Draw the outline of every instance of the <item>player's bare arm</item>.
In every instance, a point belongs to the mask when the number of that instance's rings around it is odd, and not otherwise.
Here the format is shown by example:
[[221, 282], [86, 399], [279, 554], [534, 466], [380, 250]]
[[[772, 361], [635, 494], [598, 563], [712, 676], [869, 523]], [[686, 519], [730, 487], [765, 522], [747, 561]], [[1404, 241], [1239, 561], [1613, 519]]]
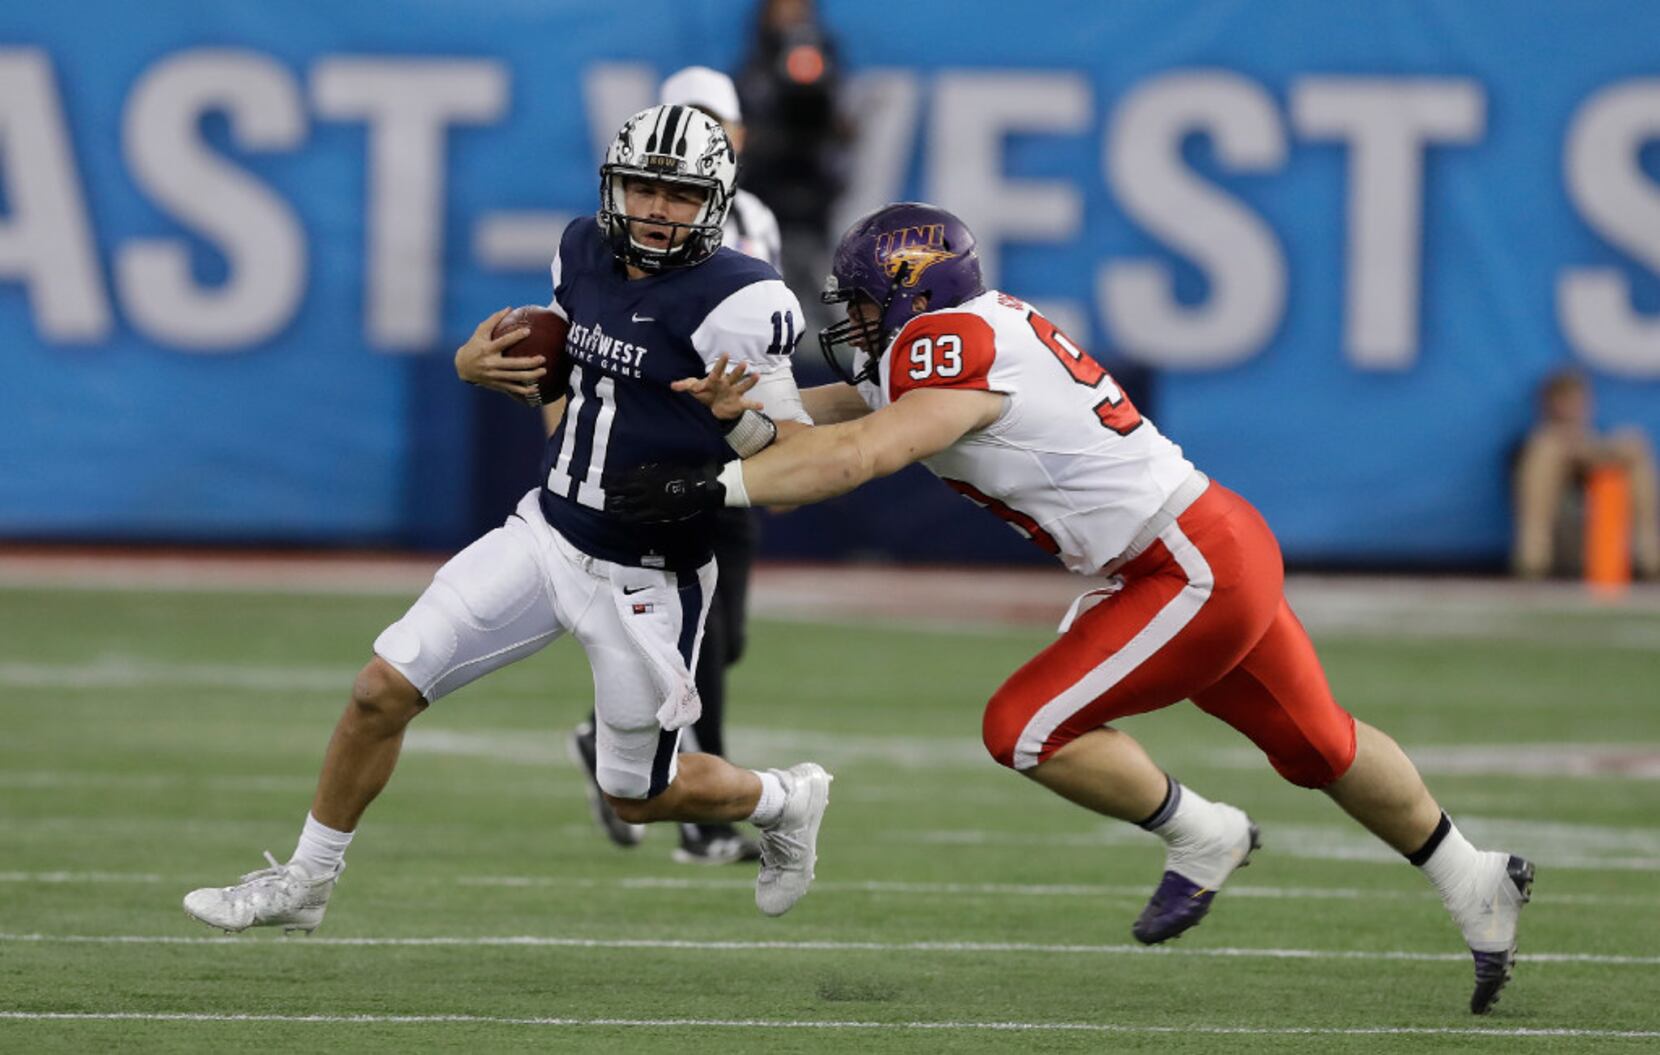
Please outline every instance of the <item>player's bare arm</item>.
[[643, 465], [610, 492], [607, 510], [633, 520], [674, 520], [712, 506], [796, 506], [834, 497], [941, 451], [969, 433], [993, 424], [1003, 412], [1005, 396], [979, 390], [916, 390], [887, 407], [854, 421], [805, 429], [788, 443], [780, 443], [745, 461], [732, 460], [718, 470], [713, 464], [697, 469]]
[[495, 338], [490, 337], [494, 327], [512, 309], [505, 307], [482, 321], [464, 344], [457, 349], [454, 361], [457, 374], [465, 382], [505, 393], [524, 401], [536, 393], [538, 380], [546, 374], [545, 361], [541, 356], [515, 357], [508, 351], [530, 333], [529, 329], [517, 329]]
[[967, 434], [994, 423], [1003, 411], [1004, 396], [992, 392], [957, 390], [920, 390], [909, 393], [888, 407], [855, 420], [810, 430], [789, 443], [769, 450], [729, 471], [741, 473], [742, 487], [752, 505], [808, 504], [843, 494], [875, 478], [882, 477], [947, 448]]
[[[672, 387], [695, 396], [718, 418], [725, 420], [736, 417], [745, 409], [764, 409], [758, 402], [741, 399], [760, 379], [743, 364], [724, 370], [718, 368], [726, 362], [723, 356], [705, 377], [678, 380]], [[800, 391], [803, 407], [816, 425], [829, 425], [855, 420], [870, 414], [870, 409], [853, 385], [832, 383]], [[780, 440], [804, 430], [807, 426], [781, 420], [778, 424]]]
[[803, 405], [814, 422], [819, 425], [829, 425], [856, 420], [870, 414], [871, 410], [854, 386], [843, 383], [832, 383], [807, 389], [802, 392]]

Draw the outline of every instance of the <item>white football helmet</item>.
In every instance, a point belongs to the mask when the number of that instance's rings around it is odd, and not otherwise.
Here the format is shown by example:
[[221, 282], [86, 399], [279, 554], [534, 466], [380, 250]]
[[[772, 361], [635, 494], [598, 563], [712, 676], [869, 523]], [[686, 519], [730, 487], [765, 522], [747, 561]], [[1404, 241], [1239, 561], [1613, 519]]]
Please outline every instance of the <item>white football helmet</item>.
[[[694, 265], [710, 257], [721, 245], [723, 228], [736, 188], [736, 154], [720, 124], [695, 108], [678, 105], [658, 105], [638, 113], [625, 122], [609, 148], [600, 170], [600, 207], [597, 220], [618, 259], [649, 272]], [[638, 243], [631, 235], [624, 206], [624, 182], [631, 177], [692, 185], [706, 189], [705, 201], [691, 223], [665, 225], [687, 229], [687, 237], [678, 245], [664, 250]]]

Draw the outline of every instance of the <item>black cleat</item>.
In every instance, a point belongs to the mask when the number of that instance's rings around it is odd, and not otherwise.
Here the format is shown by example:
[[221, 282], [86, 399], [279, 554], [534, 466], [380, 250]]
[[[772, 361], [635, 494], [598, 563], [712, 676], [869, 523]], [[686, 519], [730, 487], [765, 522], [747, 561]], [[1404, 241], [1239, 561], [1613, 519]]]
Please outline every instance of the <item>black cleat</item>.
[[[1143, 944], [1157, 944], [1176, 937], [1199, 923], [1208, 912], [1216, 893], [1216, 889], [1203, 887], [1175, 871], [1166, 870], [1153, 895], [1132, 927], [1132, 935]], [[1247, 866], [1252, 853], [1261, 846], [1259, 827], [1248, 820], [1248, 843], [1230, 871]]]
[[1510, 855], [1506, 867], [1506, 880], [1511, 890], [1500, 889], [1495, 896], [1495, 902], [1501, 898], [1507, 903], [1497, 911], [1504, 911], [1511, 916], [1512, 938], [1508, 948], [1496, 951], [1472, 950], [1475, 968], [1475, 985], [1470, 1002], [1470, 1011], [1475, 1014], [1487, 1014], [1497, 1002], [1500, 992], [1512, 977], [1517, 947], [1514, 935], [1515, 918], [1521, 907], [1530, 901], [1535, 869], [1532, 863], [1518, 856]]
[[594, 727], [590, 722], [583, 722], [572, 733], [568, 741], [569, 755], [585, 776], [585, 792], [595, 821], [613, 843], [624, 848], [636, 847], [643, 839], [646, 826], [624, 822], [612, 809], [597, 781], [597, 753]]
[[680, 834], [680, 843], [673, 853], [673, 859], [680, 863], [716, 865], [760, 860], [760, 843], [741, 834], [733, 825], [725, 823], [709, 824], [682, 823], [678, 826]]

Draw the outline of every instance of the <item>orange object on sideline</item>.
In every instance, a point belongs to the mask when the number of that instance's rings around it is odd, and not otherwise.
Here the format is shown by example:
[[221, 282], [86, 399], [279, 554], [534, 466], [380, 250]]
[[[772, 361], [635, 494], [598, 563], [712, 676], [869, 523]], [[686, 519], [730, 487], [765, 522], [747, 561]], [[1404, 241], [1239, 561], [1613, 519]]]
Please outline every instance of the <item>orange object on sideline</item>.
[[1631, 581], [1631, 490], [1627, 469], [1616, 466], [1604, 466], [1591, 470], [1585, 491], [1584, 566], [1586, 583], [1595, 592], [1613, 595], [1623, 592]]

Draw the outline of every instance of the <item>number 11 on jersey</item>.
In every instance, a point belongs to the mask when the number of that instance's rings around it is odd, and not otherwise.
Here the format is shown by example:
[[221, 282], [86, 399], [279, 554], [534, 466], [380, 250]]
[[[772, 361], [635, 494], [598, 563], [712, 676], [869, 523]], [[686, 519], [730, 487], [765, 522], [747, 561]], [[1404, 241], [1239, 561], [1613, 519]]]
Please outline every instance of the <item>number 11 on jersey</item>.
[[[602, 374], [586, 375], [580, 366], [573, 364], [571, 368], [570, 390], [572, 394], [562, 421], [562, 441], [549, 473], [547, 484], [550, 491], [594, 509], [604, 509], [605, 494], [601, 486], [616, 409], [613, 378]], [[587, 459], [580, 461], [579, 447], [587, 449]]]

